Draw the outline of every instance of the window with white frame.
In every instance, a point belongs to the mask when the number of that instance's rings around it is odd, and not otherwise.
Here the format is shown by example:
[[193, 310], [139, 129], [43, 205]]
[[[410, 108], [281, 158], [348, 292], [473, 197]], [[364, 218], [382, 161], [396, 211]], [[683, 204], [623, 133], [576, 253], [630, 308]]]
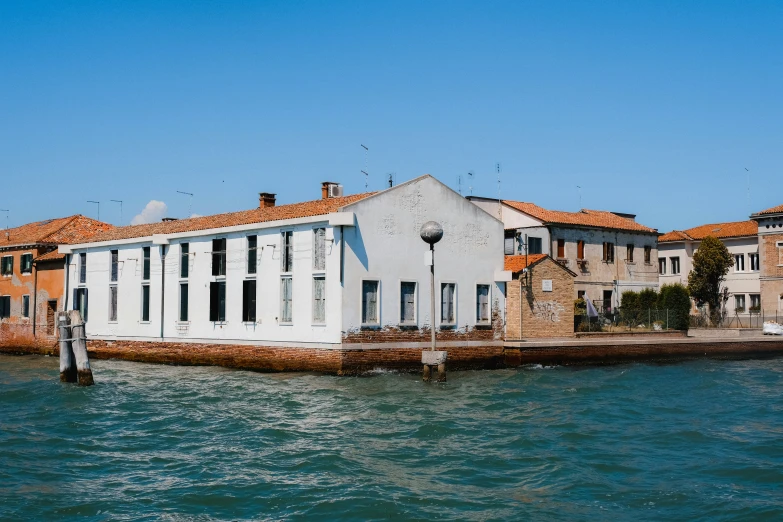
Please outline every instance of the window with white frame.
[[456, 321], [456, 305], [455, 301], [456, 295], [456, 283], [441, 283], [441, 324], [448, 325], [453, 325]]
[[760, 294], [750, 294], [750, 311], [760, 311], [761, 307], [761, 303]]
[[665, 275], [666, 273], [666, 258], [659, 258], [659, 274], [661, 275]]
[[379, 281], [375, 280], [364, 280], [362, 283], [362, 324], [367, 325], [376, 325], [380, 323], [379, 310]]
[[22, 317], [27, 318], [31, 317], [30, 316], [30, 296], [28, 295], [23, 295], [22, 298], [22, 308], [21, 313]]
[[33, 257], [32, 253], [26, 253], [21, 255], [20, 262], [20, 270], [22, 274], [28, 274], [32, 272]]
[[313, 277], [313, 312], [312, 310], [313, 319], [312, 320], [314, 324], [324, 324], [326, 321], [326, 295], [325, 276], [321, 275], [317, 275]]
[[293, 266], [293, 259], [294, 255], [293, 246], [293, 231], [281, 231], [281, 272], [288, 273], [292, 272]]
[[141, 296], [141, 322], [150, 322], [150, 284], [144, 284], [141, 288], [142, 295]]
[[247, 279], [243, 281], [243, 301], [242, 318], [243, 322], [256, 322], [256, 279]]
[[476, 322], [482, 324], [488, 324], [490, 321], [490, 286], [486, 284], [478, 284], [476, 288]]
[[142, 247], [142, 279], [146, 281], [150, 280], [151, 270], [151, 247]]
[[256, 274], [257, 270], [257, 235], [248, 235], [247, 238], [247, 260], [246, 264], [247, 270], [247, 274], [251, 275]]
[[189, 276], [189, 243], [182, 243], [180, 246], [180, 279], [187, 279]]
[[[735, 272], [743, 272], [745, 271], [744, 254], [735, 254], [734, 257], [734, 264]], [[743, 298], [744, 300], [744, 295]]]
[[322, 227], [313, 229], [313, 269], [316, 271], [321, 271], [325, 270], [326, 240], [326, 229]]
[[670, 262], [671, 274], [680, 274], [680, 259], [677, 255], [676, 257], [672, 257], [670, 258]]
[[86, 283], [87, 263], [87, 253], [79, 253], [79, 283], [82, 284]]
[[745, 295], [743, 294], [735, 294], [735, 310], [738, 312], [744, 312], [745, 310]]
[[226, 319], [225, 309], [226, 305], [226, 282], [223, 280], [210, 282], [210, 297], [209, 320], [212, 322], [224, 322]]
[[0, 275], [5, 276], [11, 276], [13, 273], [13, 256], [4, 256], [0, 264]]
[[226, 258], [227, 242], [226, 238], [218, 238], [212, 240], [212, 276], [226, 276]]
[[111, 285], [109, 288], [109, 316], [108, 318], [109, 322], [116, 322], [118, 318], [118, 287], [115, 285]]
[[288, 276], [281, 277], [281, 299], [280, 308], [281, 306], [280, 319], [280, 323], [292, 323], [292, 296], [293, 298], [292, 289], [292, 277]]
[[416, 297], [417, 283], [412, 281], [402, 281], [400, 285], [400, 320], [401, 324], [417, 324], [416, 309]]
[[750, 270], [755, 272], [759, 271], [760, 267], [759, 262], [759, 254], [757, 253], [750, 253], [748, 254], [749, 260]]
[[189, 288], [187, 282], [182, 282], [184, 283], [180, 283], [179, 290], [179, 322], [187, 322], [189, 317]]

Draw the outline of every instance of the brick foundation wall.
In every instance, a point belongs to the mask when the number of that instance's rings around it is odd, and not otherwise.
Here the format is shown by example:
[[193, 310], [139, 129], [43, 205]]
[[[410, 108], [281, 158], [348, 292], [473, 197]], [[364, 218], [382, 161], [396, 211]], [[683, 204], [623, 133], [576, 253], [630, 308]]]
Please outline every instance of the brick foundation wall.
[[[414, 342], [428, 343], [431, 339], [431, 330], [427, 328], [414, 328], [385, 327], [381, 328], [367, 328], [352, 332], [343, 333], [343, 343], [391, 343]], [[502, 339], [502, 323], [497, 310], [493, 315], [493, 324], [489, 326], [466, 329], [444, 329], [436, 331], [436, 338], [437, 342], [456, 341], [489, 341]]]
[[33, 337], [31, 324], [18, 324], [3, 321], [0, 325], [0, 350], [8, 353], [18, 349], [18, 353], [47, 353], [46, 350], [56, 346], [57, 340], [54, 338], [41, 335]]

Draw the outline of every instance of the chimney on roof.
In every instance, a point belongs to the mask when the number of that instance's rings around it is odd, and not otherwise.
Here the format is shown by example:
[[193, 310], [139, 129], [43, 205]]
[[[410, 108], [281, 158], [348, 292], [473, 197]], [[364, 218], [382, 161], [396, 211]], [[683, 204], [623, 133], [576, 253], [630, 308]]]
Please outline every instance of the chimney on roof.
[[341, 197], [343, 194], [343, 189], [342, 185], [334, 182], [327, 182], [322, 182], [322, 199], [326, 199], [336, 197]]
[[178, 218], [170, 217], [164, 217], [163, 219], [162, 217], [162, 222], [167, 222], [174, 221], [178, 220]]
[[275, 206], [276, 198], [276, 194], [271, 193], [261, 192], [259, 195], [259, 208], [267, 208]]

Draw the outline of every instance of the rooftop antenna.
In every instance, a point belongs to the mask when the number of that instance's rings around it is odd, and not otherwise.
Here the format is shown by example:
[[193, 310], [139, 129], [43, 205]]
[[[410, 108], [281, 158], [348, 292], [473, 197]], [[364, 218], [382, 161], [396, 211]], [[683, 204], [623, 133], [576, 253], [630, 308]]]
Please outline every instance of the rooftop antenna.
[[361, 146], [365, 151], [365, 169], [360, 171], [365, 175], [365, 191], [369, 190], [368, 189], [368, 180], [369, 176], [368, 169], [368, 151], [369, 151], [368, 147], [363, 144], [360, 144]]
[[193, 193], [191, 193], [183, 191], [175, 191], [178, 193], [189, 196], [189, 201], [188, 217], [189, 219], [192, 214], [192, 205]]
[[472, 197], [473, 182], [474, 174], [474, 172], [473, 171], [469, 171], [468, 173], [469, 185], [469, 192]]
[[460, 175], [458, 175], [458, 192], [461, 196], [462, 194], [462, 176]]
[[394, 173], [388, 173], [388, 180], [389, 188], [393, 187], [395, 183], [395, 178], [396, 174]]
[[502, 213], [501, 192], [501, 179], [500, 175], [501, 171], [501, 164], [498, 162], [496, 162], [495, 167], [498, 179], [498, 215], [500, 220], [502, 221]]
[[582, 195], [581, 191], [582, 187], [578, 185], [575, 187], [578, 189], [579, 201], [579, 210], [583, 209], [582, 208]]
[[87, 202], [89, 203], [96, 204], [97, 206], [97, 219], [99, 222], [100, 218], [100, 203], [97, 201], [88, 200]]
[[112, 198], [111, 202], [116, 202], [120, 204], [120, 225], [123, 225], [123, 201], [121, 200], [113, 200]]

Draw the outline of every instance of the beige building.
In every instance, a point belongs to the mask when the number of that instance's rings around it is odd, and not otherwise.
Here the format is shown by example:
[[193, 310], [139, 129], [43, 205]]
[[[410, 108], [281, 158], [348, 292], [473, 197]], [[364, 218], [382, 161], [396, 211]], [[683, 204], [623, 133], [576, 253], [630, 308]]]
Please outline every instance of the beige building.
[[783, 312], [783, 204], [751, 215], [751, 219], [758, 223], [758, 238], [760, 269], [761, 308], [766, 313]]
[[705, 237], [711, 236], [721, 240], [734, 259], [734, 266], [729, 270], [724, 284], [730, 295], [725, 307], [730, 317], [760, 310], [761, 304], [758, 229], [757, 222], [749, 221], [708, 224], [684, 230], [678, 230], [667, 233], [659, 237], [659, 258], [658, 265], [660, 285], [676, 283], [688, 285], [688, 275], [693, 267], [693, 255]]
[[639, 291], [644, 288], [658, 289], [658, 231], [636, 222], [633, 214], [583, 209], [578, 212], [550, 211], [531, 203], [475, 197], [470, 196], [469, 200], [503, 221], [506, 235], [504, 247], [506, 254], [547, 254], [576, 274], [574, 281], [574, 298], [584, 297], [592, 300], [599, 309], [610, 310], [619, 305], [622, 292], [629, 290]]

